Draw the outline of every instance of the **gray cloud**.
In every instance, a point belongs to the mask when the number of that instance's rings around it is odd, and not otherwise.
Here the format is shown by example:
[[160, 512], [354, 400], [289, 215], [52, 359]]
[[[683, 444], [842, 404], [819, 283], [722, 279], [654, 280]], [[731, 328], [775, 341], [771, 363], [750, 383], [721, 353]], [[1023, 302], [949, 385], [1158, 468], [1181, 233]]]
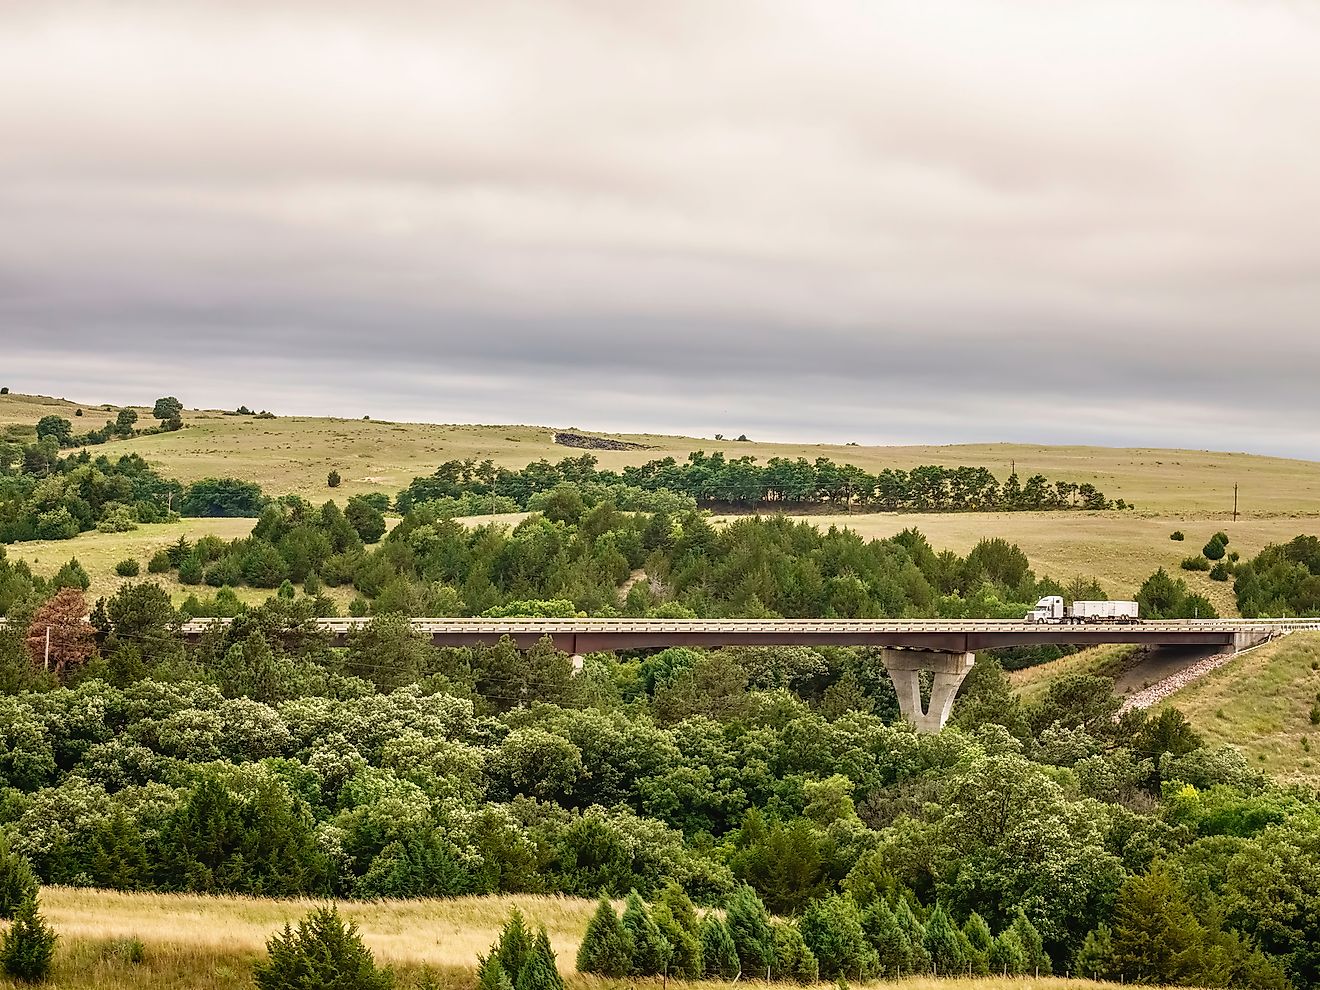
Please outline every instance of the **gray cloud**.
[[1320, 292], [1320, 138], [1320, 17], [1309, 4], [1228, 2], [752, 3], [290, 3], [59, 3], [0, 6], [0, 369], [10, 386], [116, 401], [171, 388], [192, 404], [451, 420], [550, 422], [600, 428], [740, 432], [791, 439], [898, 441], [1030, 440], [1246, 448], [1314, 456]]

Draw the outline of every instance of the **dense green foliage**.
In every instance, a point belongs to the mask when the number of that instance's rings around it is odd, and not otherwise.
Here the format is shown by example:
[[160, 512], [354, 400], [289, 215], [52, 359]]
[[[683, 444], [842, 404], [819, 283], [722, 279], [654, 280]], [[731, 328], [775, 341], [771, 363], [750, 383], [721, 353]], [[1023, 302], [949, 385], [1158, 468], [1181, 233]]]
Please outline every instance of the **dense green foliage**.
[[[332, 501], [318, 508], [291, 496], [266, 507], [249, 537], [227, 543], [213, 538], [177, 543], [151, 571], [174, 568], [184, 584], [277, 588], [285, 580], [314, 587], [350, 585], [359, 594], [355, 614], [396, 612], [411, 615], [659, 615], [831, 617], [941, 616], [1019, 617], [1045, 594], [1099, 593], [1087, 584], [1073, 590], [1035, 577], [1022, 550], [1002, 540], [985, 539], [965, 557], [935, 550], [913, 529], [886, 540], [866, 540], [849, 530], [821, 530], [783, 517], [749, 517], [718, 529], [693, 509], [679, 516], [622, 512], [611, 502], [550, 507], [511, 528], [499, 524], [471, 527], [437, 514], [432, 502], [414, 508], [371, 550], [366, 545], [385, 527], [377, 509], [355, 498], [344, 512]], [[187, 606], [192, 615], [225, 614], [198, 601]], [[620, 587], [638, 570], [646, 575], [623, 594]], [[322, 598], [315, 607], [328, 614], [333, 605]]]
[[1243, 615], [1249, 617], [1266, 616], [1279, 617], [1320, 615], [1320, 539], [1313, 536], [1299, 536], [1286, 544], [1269, 546], [1253, 559], [1236, 565], [1234, 587], [1239, 609]]
[[[1110, 501], [1091, 484], [1053, 481], [1036, 474], [1023, 483], [1015, 473], [1001, 484], [987, 468], [924, 466], [910, 470], [886, 469], [874, 475], [853, 465], [839, 465], [824, 457], [815, 460], [772, 458], [762, 467], [751, 455], [728, 460], [723, 453], [709, 455], [697, 450], [683, 464], [670, 457], [615, 471], [597, 469], [597, 459], [589, 453], [552, 464], [542, 459], [518, 471], [496, 466], [490, 461], [446, 461], [432, 475], [416, 478], [396, 499], [401, 512], [428, 501], [499, 493], [523, 508], [534, 508], [532, 498], [569, 482], [590, 495], [604, 489], [622, 509], [629, 498], [644, 500], [642, 493], [667, 493], [687, 497], [702, 505], [775, 506], [780, 508], [818, 504], [867, 507], [887, 511], [1004, 511], [1132, 508], [1124, 500]], [[639, 505], [635, 508], [657, 509], [656, 505]]]

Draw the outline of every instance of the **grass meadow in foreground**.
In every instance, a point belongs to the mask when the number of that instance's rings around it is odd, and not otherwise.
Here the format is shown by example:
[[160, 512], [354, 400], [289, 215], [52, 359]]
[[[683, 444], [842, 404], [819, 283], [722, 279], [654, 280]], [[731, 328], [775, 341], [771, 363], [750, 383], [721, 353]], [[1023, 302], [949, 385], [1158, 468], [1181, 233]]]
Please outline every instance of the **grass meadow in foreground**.
[[1320, 633], [1296, 633], [1247, 652], [1173, 695], [1167, 703], [1181, 710], [1210, 744], [1229, 744], [1245, 754], [1255, 766], [1281, 781], [1316, 785], [1320, 780], [1320, 725], [1312, 721], [1313, 710], [1320, 719]]
[[[264, 956], [266, 939], [286, 922], [294, 922], [318, 903], [314, 901], [128, 893], [48, 887], [42, 891], [43, 912], [60, 935], [51, 987], [57, 990], [218, 990], [251, 986], [252, 966]], [[477, 954], [487, 952], [513, 905], [519, 907], [533, 924], [545, 924], [570, 990], [616, 990], [660, 984], [658, 979], [611, 980], [575, 974], [573, 960], [595, 903], [583, 899], [528, 896], [490, 896], [453, 899], [340, 904], [341, 913], [356, 922], [378, 962], [395, 967], [404, 990], [428, 974], [437, 987], [467, 990], [474, 986]], [[899, 984], [907, 990], [1084, 990], [1103, 985], [1055, 978], [908, 979]], [[124, 947], [129, 939], [142, 942], [142, 961], [134, 962]], [[734, 983], [710, 982], [690, 986], [732, 988]], [[791, 984], [755, 984], [768, 990], [786, 990]], [[0, 989], [19, 987], [0, 977]]]

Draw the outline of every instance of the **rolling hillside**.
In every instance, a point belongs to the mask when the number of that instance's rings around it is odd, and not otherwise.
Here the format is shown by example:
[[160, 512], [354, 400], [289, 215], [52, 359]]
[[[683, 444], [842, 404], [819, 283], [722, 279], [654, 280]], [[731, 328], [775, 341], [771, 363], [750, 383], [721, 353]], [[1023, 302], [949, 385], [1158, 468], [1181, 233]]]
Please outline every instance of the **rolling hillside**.
[[[1320, 462], [1198, 451], [1052, 447], [1010, 444], [908, 447], [777, 444], [652, 435], [618, 437], [647, 449], [592, 452], [604, 466], [617, 467], [667, 455], [682, 459], [693, 449], [724, 450], [729, 456], [830, 458], [872, 470], [928, 464], [987, 466], [1003, 478], [1014, 464], [1021, 475], [1039, 471], [1053, 478], [1094, 483], [1110, 496], [1136, 501], [1138, 512], [1116, 512], [811, 515], [813, 524], [848, 526], [867, 536], [886, 537], [912, 525], [922, 530], [936, 547], [965, 553], [984, 536], [1000, 536], [1022, 546], [1039, 574], [1066, 581], [1080, 575], [1097, 578], [1110, 597], [1128, 596], [1157, 566], [1173, 570], [1217, 529], [1227, 529], [1235, 549], [1247, 557], [1267, 544], [1320, 529]], [[511, 467], [582, 454], [580, 449], [554, 444], [552, 428], [525, 426], [437, 425], [306, 417], [255, 418], [214, 411], [188, 411], [183, 431], [107, 443], [97, 453], [139, 452], [165, 474], [188, 482], [204, 476], [232, 476], [259, 482], [269, 494], [296, 493], [315, 500], [376, 491], [392, 494], [445, 459], [489, 458]], [[246, 532], [246, 525], [232, 520], [193, 520], [176, 527], [150, 527], [121, 537], [87, 533], [73, 541], [13, 545], [8, 552], [30, 561], [40, 573], [51, 573], [75, 554], [93, 575], [95, 595], [114, 590], [113, 564], [126, 556], [141, 556], [179, 537], [214, 532], [229, 539]], [[0, 396], [0, 424], [34, 424], [42, 415], [57, 414], [74, 420], [77, 429], [91, 428], [114, 415], [115, 407], [80, 405], [60, 399], [12, 394]], [[1232, 589], [1201, 574], [1182, 574], [1192, 588], [1208, 597], [1222, 614], [1234, 614]], [[1241, 485], [1242, 519], [1229, 523], [1233, 483]], [[324, 478], [333, 467], [345, 482], [332, 492]], [[1173, 528], [1187, 532], [1184, 544], [1167, 539]], [[150, 422], [150, 408], [138, 408], [142, 422]]]
[[[1243, 517], [1262, 518], [1320, 515], [1320, 462], [1201, 451], [1042, 446], [1018, 444], [880, 447], [735, 441], [655, 435], [617, 436], [647, 449], [593, 452], [603, 466], [614, 468], [667, 456], [682, 458], [695, 449], [721, 450], [731, 457], [751, 455], [763, 463], [773, 457], [826, 457], [874, 471], [927, 464], [986, 466], [1002, 478], [1015, 466], [1022, 477], [1038, 473], [1079, 483], [1092, 482], [1110, 497], [1135, 501], [1140, 514], [1220, 519], [1231, 513], [1234, 483], [1240, 484]], [[582, 451], [553, 443], [555, 428], [538, 426], [409, 424], [360, 419], [289, 417], [267, 419], [191, 410], [184, 414], [186, 428], [176, 433], [112, 442], [105, 451], [137, 451], [168, 475], [186, 481], [221, 473], [253, 480], [274, 493], [326, 494], [324, 478], [332, 467], [342, 473], [345, 485], [335, 493], [340, 499], [365, 491], [394, 492], [448, 458], [490, 458], [502, 465], [520, 467], [541, 458], [556, 460]], [[71, 418], [79, 407], [85, 411], [78, 428], [95, 426], [114, 415], [113, 409], [33, 396], [0, 395], [0, 423], [34, 424], [40, 416], [53, 413]], [[143, 421], [150, 421], [149, 409], [138, 409]]]

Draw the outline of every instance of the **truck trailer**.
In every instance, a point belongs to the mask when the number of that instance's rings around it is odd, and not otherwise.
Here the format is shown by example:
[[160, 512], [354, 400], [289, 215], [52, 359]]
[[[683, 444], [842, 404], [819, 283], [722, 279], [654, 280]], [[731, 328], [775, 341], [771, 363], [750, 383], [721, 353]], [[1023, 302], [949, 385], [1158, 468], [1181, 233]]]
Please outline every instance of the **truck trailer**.
[[1030, 623], [1068, 624], [1079, 623], [1131, 623], [1140, 621], [1138, 603], [1134, 601], [1076, 601], [1067, 606], [1062, 596], [1049, 596], [1039, 600], [1035, 607], [1024, 616], [1024, 621]]

